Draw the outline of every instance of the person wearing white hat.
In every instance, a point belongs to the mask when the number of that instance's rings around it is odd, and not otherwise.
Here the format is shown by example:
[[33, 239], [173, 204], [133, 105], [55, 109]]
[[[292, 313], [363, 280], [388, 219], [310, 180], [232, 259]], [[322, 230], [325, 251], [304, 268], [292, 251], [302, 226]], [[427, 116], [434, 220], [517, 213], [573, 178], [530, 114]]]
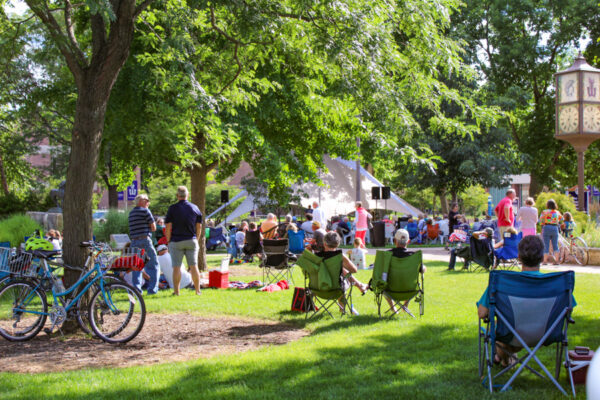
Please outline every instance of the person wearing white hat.
[[[163, 244], [157, 247], [158, 259], [159, 266], [161, 271], [165, 277], [170, 288], [174, 288], [173, 273], [173, 269], [171, 256], [168, 251], [168, 247]], [[180, 287], [184, 288], [188, 286], [192, 283], [192, 278], [190, 273], [182, 268], [181, 274], [181, 278]]]

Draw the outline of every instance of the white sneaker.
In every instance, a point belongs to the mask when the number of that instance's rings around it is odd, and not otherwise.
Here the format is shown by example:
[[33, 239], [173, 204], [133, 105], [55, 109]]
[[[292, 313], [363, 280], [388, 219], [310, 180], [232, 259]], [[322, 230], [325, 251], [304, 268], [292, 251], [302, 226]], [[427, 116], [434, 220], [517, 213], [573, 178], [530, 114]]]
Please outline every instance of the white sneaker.
[[352, 306], [351, 311], [353, 315], [358, 316], [359, 314], [359, 312], [353, 307], [355, 306]]

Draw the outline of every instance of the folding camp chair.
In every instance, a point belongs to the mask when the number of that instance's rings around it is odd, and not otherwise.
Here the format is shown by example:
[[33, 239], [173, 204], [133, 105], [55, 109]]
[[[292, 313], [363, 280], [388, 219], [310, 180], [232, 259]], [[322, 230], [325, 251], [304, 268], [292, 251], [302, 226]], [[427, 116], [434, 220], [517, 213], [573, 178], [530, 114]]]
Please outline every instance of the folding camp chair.
[[348, 282], [349, 274], [344, 278], [342, 275], [342, 250], [337, 251], [332, 257], [326, 258], [319, 257], [306, 249], [296, 262], [301, 268], [304, 274], [305, 290], [311, 303], [306, 309], [312, 311], [309, 317], [310, 311], [307, 311], [306, 318], [311, 318], [321, 314], [328, 314], [331, 318], [335, 318], [329, 308], [339, 306], [342, 314], [352, 314], [353, 305], [352, 302], [352, 285]]
[[427, 224], [427, 231], [426, 242], [429, 244], [434, 243], [437, 241], [441, 242], [440, 234], [439, 225], [435, 224]]
[[245, 243], [242, 250], [244, 254], [244, 260], [251, 262], [254, 255], [258, 254], [263, 255], [263, 247], [261, 243], [260, 236], [261, 235], [260, 231], [256, 230], [257, 231], [247, 231], [245, 237]]
[[518, 245], [522, 238], [522, 233], [516, 234], [504, 233], [503, 243], [504, 243], [502, 247], [494, 251], [495, 258], [494, 269], [507, 269], [505, 270], [519, 269], [518, 250]]
[[[506, 391], [521, 372], [526, 368], [540, 378], [548, 378], [563, 394], [567, 394], [558, 382], [563, 354], [565, 363], [574, 396], [575, 392], [572, 377], [572, 364], [569, 358], [567, 332], [573, 306], [574, 272], [570, 271], [535, 275], [510, 271], [494, 270], [490, 272], [488, 291], [490, 308], [488, 318], [484, 321], [485, 329], [479, 319], [479, 373], [483, 383], [492, 393], [495, 387], [501, 387], [500, 391]], [[519, 358], [507, 351], [513, 361], [494, 376], [492, 370], [497, 342], [506, 349], [506, 345], [525, 348], [527, 354]], [[554, 377], [538, 358], [537, 353], [540, 347], [557, 344]], [[517, 370], [504, 385], [495, 385], [493, 381], [518, 366]], [[528, 365], [534, 359], [546, 376]]]
[[238, 249], [236, 241], [236, 234], [237, 230], [236, 228], [232, 228], [229, 232], [228, 238], [229, 238], [228, 248], [227, 250], [230, 255], [231, 260], [238, 258]]
[[209, 235], [206, 240], [206, 250], [215, 250], [219, 246], [227, 246], [227, 240], [224, 234], [224, 228], [220, 227], [215, 228], [209, 227]]
[[295, 233], [292, 229], [288, 231], [289, 247], [289, 251], [295, 254], [301, 254], [304, 250], [305, 246], [304, 245], [305, 233], [303, 230], [299, 230]]
[[469, 244], [471, 252], [471, 262], [468, 270], [472, 272], [483, 271], [488, 271], [494, 264], [494, 253], [491, 238], [483, 237], [479, 239], [475, 238], [475, 236], [471, 236], [469, 240]]
[[[373, 270], [373, 274], [370, 286], [375, 293], [375, 300], [378, 307], [378, 313], [380, 317], [382, 316], [381, 307], [384, 297], [389, 298], [393, 301], [394, 307], [401, 309], [414, 318], [414, 314], [403, 303], [409, 301], [414, 298], [419, 304], [419, 316], [423, 315], [424, 311], [424, 280], [422, 256], [422, 252], [418, 251], [407, 257], [401, 258], [393, 256], [392, 252], [388, 251], [377, 251]], [[391, 306], [390, 309], [386, 311], [395, 314]]]
[[263, 239], [263, 251], [264, 256], [259, 267], [263, 268], [263, 283], [266, 285], [277, 282], [283, 279], [287, 279], [288, 281], [293, 283], [293, 280], [291, 270], [294, 265], [289, 265], [288, 246], [288, 239]]

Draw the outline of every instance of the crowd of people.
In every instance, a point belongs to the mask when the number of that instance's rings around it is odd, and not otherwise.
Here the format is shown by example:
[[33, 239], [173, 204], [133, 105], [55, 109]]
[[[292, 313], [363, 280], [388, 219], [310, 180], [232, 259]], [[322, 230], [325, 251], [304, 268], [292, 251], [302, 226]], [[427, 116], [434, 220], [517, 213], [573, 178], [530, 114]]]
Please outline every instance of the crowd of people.
[[[203, 223], [203, 218], [198, 208], [187, 200], [189, 191], [182, 185], [177, 192], [177, 202], [170, 206], [165, 218], [155, 220], [149, 208], [150, 201], [145, 194], [137, 195], [135, 208], [129, 213], [130, 246], [144, 249], [147, 259], [145, 270], [132, 273], [130, 279], [132, 284], [140, 290], [144, 286], [150, 296], [158, 291], [161, 271], [174, 295], [178, 295], [181, 287], [193, 286], [197, 294], [201, 294], [200, 275], [197, 264], [199, 246], [198, 241]], [[495, 247], [502, 247], [504, 233], [514, 234], [521, 233], [523, 237], [537, 234], [537, 227], [541, 225], [541, 235], [544, 245], [544, 263], [557, 263], [558, 234], [561, 229], [569, 235], [575, 227], [571, 213], [561, 214], [553, 200], [549, 200], [546, 209], [539, 214], [532, 198], [526, 199], [524, 206], [515, 212], [513, 205], [517, 193], [511, 188], [494, 209], [495, 220], [486, 213], [471, 224], [461, 212], [458, 203], [451, 204], [449, 214], [431, 218], [426, 213], [414, 217], [409, 215], [384, 219], [385, 224], [391, 228], [387, 232], [397, 241], [395, 233], [406, 234], [407, 241], [419, 244], [438, 237], [442, 243], [463, 232], [495, 237]], [[365, 244], [373, 216], [357, 201], [352, 221], [350, 215], [334, 216], [329, 219], [316, 200], [307, 210], [303, 222], [291, 215], [286, 215], [284, 222], [279, 223], [276, 216], [270, 213], [262, 223], [243, 221], [233, 227], [230, 245], [236, 248], [236, 254], [248, 253], [247, 232], [257, 232], [258, 240], [287, 238], [293, 234], [303, 230], [305, 238], [304, 247], [318, 254], [324, 254], [331, 250], [333, 233], [340, 241], [336, 249], [342, 244], [352, 246], [343, 257], [357, 269], [367, 269]], [[59, 246], [60, 233], [53, 232], [51, 241]], [[183, 257], [187, 259], [188, 271], [182, 270]], [[356, 283], [360, 290], [365, 291], [362, 283]], [[325, 241], [330, 238], [329, 246]]]

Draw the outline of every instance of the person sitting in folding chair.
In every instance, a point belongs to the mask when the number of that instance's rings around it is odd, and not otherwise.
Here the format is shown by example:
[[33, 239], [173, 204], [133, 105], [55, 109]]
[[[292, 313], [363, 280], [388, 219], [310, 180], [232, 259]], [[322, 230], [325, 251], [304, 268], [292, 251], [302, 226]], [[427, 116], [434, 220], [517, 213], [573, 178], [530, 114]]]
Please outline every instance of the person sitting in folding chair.
[[426, 268], [422, 262], [422, 251], [412, 252], [407, 249], [410, 240], [408, 230], [400, 229], [395, 233], [394, 240], [396, 247], [388, 251], [377, 251], [370, 288], [375, 292], [379, 316], [382, 317], [381, 308], [382, 298], [386, 298], [393, 316], [399, 312], [398, 307], [414, 318], [414, 316], [407, 307], [410, 301], [418, 295], [418, 301], [420, 305], [420, 315], [424, 314], [424, 300], [423, 279]]
[[264, 239], [262, 244], [264, 257], [261, 262], [260, 267], [263, 268], [263, 283], [266, 285], [278, 282], [283, 279], [293, 283], [292, 274], [291, 270], [293, 266], [288, 263], [290, 256], [288, 253], [288, 238], [283, 239]]
[[494, 244], [494, 253], [495, 257], [494, 268], [499, 268], [500, 266], [504, 269], [513, 269], [518, 267], [518, 245], [522, 238], [522, 233], [517, 233], [516, 229], [512, 227], [509, 227], [504, 234], [502, 240]]
[[246, 233], [244, 241], [245, 241], [243, 248], [244, 258], [245, 261], [252, 262], [253, 255], [257, 255], [262, 260], [263, 248], [261, 242], [263, 238], [261, 232], [257, 230], [257, 226], [255, 222], [250, 222], [249, 229]]
[[[357, 272], [356, 266], [338, 248], [342, 240], [337, 233], [332, 231], [326, 234], [324, 240], [324, 251], [314, 254], [307, 250], [302, 254], [297, 263], [303, 270], [305, 277], [305, 287], [313, 303], [313, 317], [320, 312], [325, 312], [333, 318], [329, 308], [333, 303], [337, 304], [344, 315], [348, 306], [353, 315], [358, 315], [357, 311], [353, 306], [351, 298], [351, 285], [357, 286], [364, 293], [368, 287], [350, 275]], [[314, 300], [318, 303], [315, 308]]]
[[[480, 327], [479, 366], [480, 377], [487, 381], [490, 392], [494, 389], [493, 380], [521, 364], [517, 371], [502, 387], [501, 391], [506, 391], [525, 367], [540, 378], [546, 378], [527, 364], [533, 359], [561, 392], [567, 394], [557, 381], [560, 371], [562, 354], [565, 353], [565, 365], [571, 377], [571, 367], [568, 352], [567, 330], [572, 310], [577, 304], [573, 296], [574, 282], [574, 271], [543, 274], [539, 270], [544, 254], [544, 244], [541, 238], [535, 235], [523, 237], [518, 247], [518, 255], [522, 265], [522, 272], [494, 270], [490, 272], [489, 285], [477, 303]], [[535, 354], [542, 345], [549, 345], [557, 342], [555, 373], [554, 378]], [[492, 361], [504, 367], [501, 372], [492, 377]], [[526, 349], [528, 354], [520, 358], [515, 355], [522, 349]], [[482, 320], [487, 324], [485, 330], [482, 326]], [[571, 378], [573, 394], [575, 394], [573, 383]]]

